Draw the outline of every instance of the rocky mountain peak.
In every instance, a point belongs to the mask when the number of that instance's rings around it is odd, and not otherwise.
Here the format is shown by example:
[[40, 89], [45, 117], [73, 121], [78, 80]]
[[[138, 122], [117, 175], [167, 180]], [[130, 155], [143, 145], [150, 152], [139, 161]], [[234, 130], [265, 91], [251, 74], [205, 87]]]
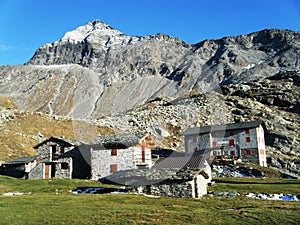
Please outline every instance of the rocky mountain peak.
[[64, 36], [60, 41], [63, 42], [68, 42], [74, 44], [81, 42], [87, 37], [92, 34], [97, 33], [97, 35], [110, 36], [116, 36], [122, 34], [120, 31], [116, 30], [109, 25], [99, 20], [95, 20], [90, 22], [89, 22], [85, 25], [79, 27], [72, 31], [67, 32]]
[[[8, 96], [16, 107], [21, 110], [46, 113], [51, 116], [58, 115], [68, 118], [89, 120], [93, 123], [113, 127], [119, 130], [159, 130], [158, 135], [164, 147], [182, 149], [180, 132], [193, 124], [207, 125], [232, 122], [237, 121], [242, 118], [247, 120], [262, 119], [267, 127], [266, 140], [268, 154], [273, 161], [269, 164], [281, 168], [287, 168], [291, 171], [300, 171], [299, 109], [300, 32], [286, 30], [270, 29], [244, 35], [224, 37], [220, 39], [203, 41], [196, 44], [187, 44], [179, 39], [161, 33], [147, 36], [129, 36], [96, 19], [67, 33], [58, 41], [44, 45], [37, 50], [32, 58], [24, 66], [0, 66], [0, 96]], [[164, 138], [159, 136], [163, 129], [171, 135]], [[8, 117], [5, 111], [3, 119]]]

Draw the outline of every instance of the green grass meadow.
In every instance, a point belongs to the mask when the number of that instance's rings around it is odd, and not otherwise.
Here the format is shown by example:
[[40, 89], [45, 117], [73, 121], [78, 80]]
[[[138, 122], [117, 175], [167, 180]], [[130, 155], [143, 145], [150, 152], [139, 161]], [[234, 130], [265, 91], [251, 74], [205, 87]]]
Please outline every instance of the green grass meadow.
[[[154, 198], [141, 195], [131, 194], [74, 194], [69, 191], [81, 186], [102, 187], [109, 187], [98, 182], [85, 180], [23, 180], [4, 176], [0, 176], [0, 224], [118, 224], [281, 224], [300, 224], [300, 203], [289, 201], [262, 200], [247, 198], [241, 193], [279, 193], [300, 194], [300, 181], [283, 179], [258, 179], [236, 178], [232, 179], [226, 178], [216, 180], [215, 184], [208, 189], [211, 191], [238, 191], [242, 195], [234, 198], [205, 196], [199, 199], [170, 198], [166, 197]], [[13, 196], [2, 196], [6, 192], [22, 191], [25, 195]]]

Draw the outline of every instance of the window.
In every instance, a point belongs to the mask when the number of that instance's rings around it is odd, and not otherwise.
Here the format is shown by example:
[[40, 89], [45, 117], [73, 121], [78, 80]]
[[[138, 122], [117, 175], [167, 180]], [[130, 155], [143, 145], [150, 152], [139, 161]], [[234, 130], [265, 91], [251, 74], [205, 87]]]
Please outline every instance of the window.
[[51, 145], [51, 149], [53, 154], [56, 153], [56, 145]]
[[229, 140], [229, 145], [234, 145], [235, 141], [234, 143], [234, 139], [230, 139], [232, 140]]
[[110, 172], [113, 173], [117, 172], [118, 170], [118, 165], [116, 164], [111, 164], [110, 167]]
[[248, 129], [246, 130], [245, 131], [246, 134], [250, 134], [250, 130]]
[[196, 143], [197, 142], [197, 138], [193, 138], [193, 142]]
[[246, 142], [250, 142], [250, 137], [246, 137]]
[[247, 155], [252, 155], [252, 150], [251, 149], [247, 149], [247, 151], [246, 149]]
[[194, 152], [197, 152], [198, 150], [198, 148], [196, 146], [194, 149]]
[[51, 145], [51, 152], [50, 159], [51, 161], [56, 159], [56, 156], [55, 158], [56, 155], [55, 156], [57, 149], [55, 148], [58, 146], [54, 145]]
[[117, 156], [117, 149], [111, 149], [111, 155], [113, 156]]
[[230, 152], [231, 156], [235, 156], [235, 151], [232, 151]]
[[217, 144], [216, 141], [213, 141], [212, 144], [213, 147], [216, 147]]
[[60, 146], [60, 153], [63, 154], [64, 152], [64, 146]]
[[266, 154], [265, 153], [264, 149], [260, 149], [260, 154], [262, 155]]
[[234, 131], [230, 131], [230, 136], [233, 136], [234, 135]]
[[69, 167], [68, 163], [64, 162], [62, 163], [61, 164], [61, 169], [68, 169]]

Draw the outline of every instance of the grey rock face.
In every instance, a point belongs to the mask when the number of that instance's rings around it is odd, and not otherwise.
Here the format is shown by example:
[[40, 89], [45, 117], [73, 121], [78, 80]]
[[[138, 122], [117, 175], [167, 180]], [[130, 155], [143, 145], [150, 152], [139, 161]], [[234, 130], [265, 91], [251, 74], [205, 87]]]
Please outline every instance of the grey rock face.
[[231, 114], [236, 121], [241, 117], [247, 120], [255, 118], [263, 120], [266, 127], [265, 135], [267, 150], [269, 158], [269, 165], [276, 167], [281, 168], [283, 172], [289, 172], [299, 176], [300, 166], [299, 160], [300, 158], [300, 142], [299, 135], [300, 131], [299, 108], [299, 97], [300, 92], [299, 81], [300, 74], [299, 71], [290, 71], [286, 72], [282, 72], [257, 82], [252, 82], [241, 84], [223, 86], [226, 102], [232, 102]]
[[271, 76], [280, 71], [299, 69], [299, 48], [300, 36], [299, 32], [272, 29], [234, 37], [226, 37], [216, 40], [206, 40], [194, 45], [190, 45], [178, 39], [163, 34], [159, 34], [141, 37], [131, 37], [118, 31], [99, 21], [93, 21], [66, 34], [62, 39], [51, 44], [47, 44], [38, 49], [32, 58], [27, 64], [37, 65], [78, 64], [90, 68], [106, 78], [104, 82], [108, 85], [121, 81], [131, 80], [137, 77], [152, 76], [161, 76], [177, 82], [182, 87], [189, 90], [193, 89], [204, 91], [220, 83], [238, 83], [248, 81], [254, 81], [264, 77]]
[[[131, 37], [114, 29], [101, 21], [93, 21], [70, 32], [67, 32], [63, 38], [51, 44], [47, 44], [38, 49], [32, 58], [28, 61], [24, 67], [5, 67], [0, 69], [0, 76], [3, 82], [0, 86], [0, 93], [16, 96], [19, 108], [26, 108], [26, 104], [33, 109], [56, 114], [69, 115], [74, 117], [97, 118], [103, 116], [127, 111], [157, 97], [177, 97], [192, 91], [196, 93], [204, 93], [222, 84], [238, 83], [254, 81], [285, 71], [299, 69], [299, 33], [286, 30], [266, 30], [236, 37], [227, 37], [217, 40], [206, 40], [194, 45], [190, 45], [170, 36], [159, 34], [142, 37]], [[42, 99], [34, 97], [40, 89], [53, 85], [57, 91], [54, 95], [53, 89], [49, 89], [49, 93]], [[265, 101], [281, 101], [274, 99], [265, 99]]]

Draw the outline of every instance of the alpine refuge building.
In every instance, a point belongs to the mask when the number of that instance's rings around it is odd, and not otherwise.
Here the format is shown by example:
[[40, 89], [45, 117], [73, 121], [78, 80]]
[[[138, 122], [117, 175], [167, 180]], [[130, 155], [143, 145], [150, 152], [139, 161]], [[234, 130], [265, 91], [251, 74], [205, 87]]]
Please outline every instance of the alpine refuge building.
[[209, 126], [196, 127], [190, 128], [183, 132], [185, 144], [185, 151], [186, 155], [191, 155], [197, 152], [204, 154], [207, 153], [212, 157], [221, 157], [235, 159], [239, 159], [244, 162], [249, 162], [263, 166], [267, 166], [266, 157], [266, 150], [265, 145], [264, 130], [262, 121], [258, 120], [256, 121], [246, 122], [242, 122]]

